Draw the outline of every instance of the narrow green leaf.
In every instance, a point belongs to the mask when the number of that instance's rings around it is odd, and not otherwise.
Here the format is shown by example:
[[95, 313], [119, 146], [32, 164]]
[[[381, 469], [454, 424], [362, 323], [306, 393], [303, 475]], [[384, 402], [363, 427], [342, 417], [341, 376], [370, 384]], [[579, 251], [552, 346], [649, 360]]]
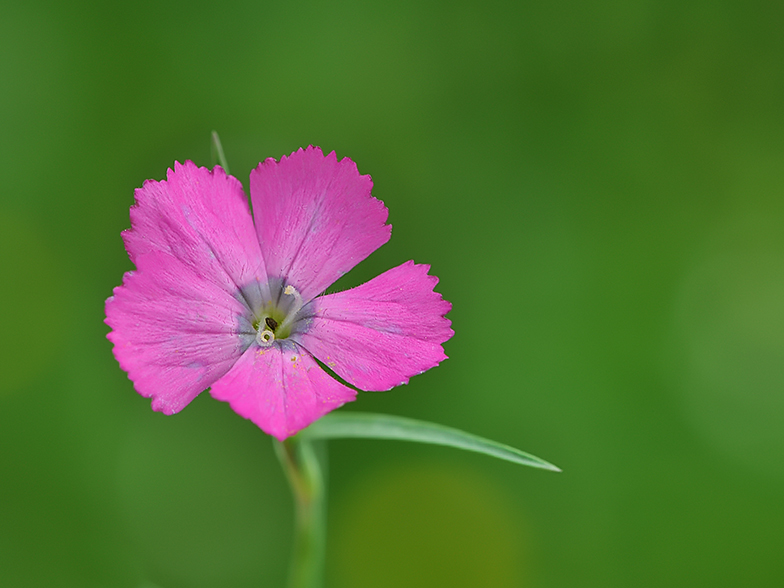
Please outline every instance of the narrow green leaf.
[[433, 423], [398, 416], [370, 413], [347, 412], [328, 414], [315, 422], [298, 435], [308, 439], [363, 438], [412, 441], [453, 447], [485, 454], [501, 459], [528, 466], [560, 472], [559, 468], [539, 458], [509, 446], [449, 427]]

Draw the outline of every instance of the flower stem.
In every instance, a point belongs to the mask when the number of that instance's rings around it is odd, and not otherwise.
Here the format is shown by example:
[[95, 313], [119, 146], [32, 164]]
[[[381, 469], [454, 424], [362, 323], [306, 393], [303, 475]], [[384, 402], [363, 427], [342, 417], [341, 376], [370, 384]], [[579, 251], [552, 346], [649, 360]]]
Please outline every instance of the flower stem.
[[274, 440], [275, 450], [286, 474], [293, 494], [295, 506], [295, 534], [288, 588], [320, 588], [323, 584], [323, 575], [325, 556], [326, 524], [326, 486], [325, 482], [326, 466], [326, 447], [324, 442], [314, 442], [294, 437], [281, 442]]

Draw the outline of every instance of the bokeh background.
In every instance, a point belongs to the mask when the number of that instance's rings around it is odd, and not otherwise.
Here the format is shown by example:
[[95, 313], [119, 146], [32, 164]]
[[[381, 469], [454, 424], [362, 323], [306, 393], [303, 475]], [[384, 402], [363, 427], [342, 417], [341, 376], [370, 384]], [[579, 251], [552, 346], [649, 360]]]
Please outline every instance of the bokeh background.
[[390, 393], [364, 395], [345, 409], [401, 414], [451, 425], [536, 453], [565, 469], [558, 476], [444, 448], [375, 441], [331, 442], [328, 581], [329, 587], [472, 587], [781, 586], [784, 581], [784, 71], [784, 9], [779, 2], [704, 1], [262, 2], [4, 2], [0, 17], [0, 326], [0, 584], [5, 587], [144, 587], [283, 586], [292, 534], [292, 503], [268, 437], [205, 393], [174, 418], [153, 413], [112, 358], [102, 304], [130, 266], [120, 238], [136, 188], [147, 178], [162, 179], [176, 158], [211, 166], [209, 131], [219, 130], [233, 174], [245, 182], [256, 163], [313, 144], [355, 160], [389, 208], [394, 237], [338, 284], [348, 288], [408, 259], [432, 264], [442, 294], [454, 304], [448, 362]]

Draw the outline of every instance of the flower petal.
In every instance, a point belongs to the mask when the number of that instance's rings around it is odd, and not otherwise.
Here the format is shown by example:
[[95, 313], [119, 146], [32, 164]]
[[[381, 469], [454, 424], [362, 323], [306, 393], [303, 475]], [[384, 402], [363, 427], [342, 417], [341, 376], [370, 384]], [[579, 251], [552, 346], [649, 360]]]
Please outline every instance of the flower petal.
[[321, 369], [309, 353], [292, 342], [282, 342], [265, 349], [255, 345], [248, 349], [230, 371], [213, 385], [210, 392], [215, 399], [229, 402], [235, 412], [252, 421], [264, 431], [282, 441], [307, 426], [320, 417], [345, 403], [355, 399], [357, 392], [338, 382]]
[[246, 306], [215, 284], [200, 277], [189, 266], [166, 253], [155, 252], [136, 256], [138, 271], [125, 273], [122, 287], [114, 288], [114, 296], [106, 301], [106, 323], [114, 329], [107, 336], [114, 344], [114, 355], [141, 395], [153, 398], [152, 409], [169, 414], [178, 412], [202, 391], [227, 372], [255, 338], [255, 332], [245, 316]]
[[165, 181], [146, 180], [142, 188], [135, 190], [136, 204], [130, 210], [132, 229], [122, 232], [126, 248], [133, 262], [146, 253], [157, 251], [170, 253], [200, 275], [210, 280], [232, 295], [241, 289], [251, 308], [259, 304], [262, 296], [259, 284], [266, 284], [266, 275], [246, 196], [239, 181], [218, 167], [211, 171], [187, 161], [183, 164], [176, 162], [173, 170], [169, 169]]
[[383, 203], [371, 196], [372, 181], [368, 175], [360, 176], [354, 162], [347, 158], [337, 161], [334, 151], [325, 157], [319, 148], [311, 146], [277, 162], [270, 157], [250, 173], [250, 188], [258, 235], [268, 275], [283, 279], [297, 289], [305, 301], [312, 299], [389, 239], [392, 226], [385, 224], [389, 213]]
[[312, 303], [313, 315], [307, 328], [297, 335], [299, 341], [304, 347], [348, 382], [364, 390], [387, 390], [397, 385], [407, 383], [410, 377], [433, 367], [446, 358], [441, 344], [452, 337], [451, 321], [444, 317], [452, 306], [433, 290], [438, 281], [437, 277], [427, 275], [430, 265], [419, 265], [409, 261], [354, 289], [317, 298]]

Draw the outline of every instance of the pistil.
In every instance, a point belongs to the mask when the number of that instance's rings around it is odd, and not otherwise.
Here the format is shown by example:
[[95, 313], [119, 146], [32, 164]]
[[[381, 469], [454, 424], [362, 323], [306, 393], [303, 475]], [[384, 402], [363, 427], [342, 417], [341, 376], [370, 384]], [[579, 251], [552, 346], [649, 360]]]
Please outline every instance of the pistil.
[[276, 319], [270, 316], [271, 309], [268, 307], [263, 320], [259, 320], [257, 331], [256, 342], [263, 347], [268, 347], [272, 345], [276, 338], [276, 333], [283, 336], [277, 337], [285, 339], [291, 331], [291, 327], [298, 317], [298, 313], [302, 308], [304, 304], [302, 297], [293, 286], [289, 285], [283, 290], [283, 294], [293, 297], [293, 301], [290, 305], [283, 320], [279, 323]]

